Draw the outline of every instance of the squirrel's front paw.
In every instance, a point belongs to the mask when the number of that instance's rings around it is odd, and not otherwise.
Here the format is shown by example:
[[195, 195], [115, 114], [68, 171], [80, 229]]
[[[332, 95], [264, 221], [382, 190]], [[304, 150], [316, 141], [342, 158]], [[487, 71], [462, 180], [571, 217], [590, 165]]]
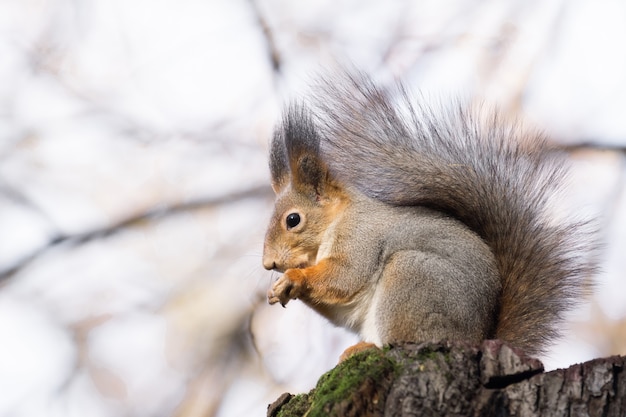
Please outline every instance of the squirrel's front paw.
[[294, 269], [289, 269], [273, 284], [272, 288], [268, 291], [268, 300], [269, 304], [274, 304], [278, 302], [284, 307], [290, 299], [298, 299], [301, 295], [302, 291], [301, 278], [300, 280], [301, 271]]

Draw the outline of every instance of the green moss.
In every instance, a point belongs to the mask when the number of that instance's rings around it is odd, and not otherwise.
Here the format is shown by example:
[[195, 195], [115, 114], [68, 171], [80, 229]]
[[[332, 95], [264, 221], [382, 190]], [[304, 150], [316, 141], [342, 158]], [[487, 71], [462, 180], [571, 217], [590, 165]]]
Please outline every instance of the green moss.
[[311, 405], [311, 394], [298, 394], [291, 398], [288, 403], [287, 403], [281, 407], [276, 417], [303, 416], [304, 416], [309, 409]]
[[340, 404], [346, 400], [350, 401], [366, 384], [376, 390], [385, 389], [386, 384], [394, 378], [400, 370], [400, 366], [392, 359], [387, 357], [385, 350], [377, 349], [371, 349], [356, 354], [350, 357], [325, 374], [321, 376], [315, 388], [307, 394], [300, 394], [293, 397], [278, 410], [277, 417], [306, 416], [306, 417], [339, 416], [341, 408]]
[[311, 406], [306, 416], [313, 417], [334, 415], [333, 407], [342, 401], [351, 397], [364, 383], [368, 379], [375, 383], [383, 380], [396, 373], [397, 367], [395, 363], [384, 355], [384, 352], [379, 349], [373, 349], [353, 355], [320, 378], [316, 387], [311, 393]]

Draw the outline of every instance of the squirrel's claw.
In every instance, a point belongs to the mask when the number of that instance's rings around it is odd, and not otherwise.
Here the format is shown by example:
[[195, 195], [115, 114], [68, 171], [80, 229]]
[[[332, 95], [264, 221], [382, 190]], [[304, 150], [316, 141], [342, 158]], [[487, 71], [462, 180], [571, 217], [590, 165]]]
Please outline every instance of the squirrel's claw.
[[288, 302], [292, 299], [296, 299], [299, 292], [297, 286], [285, 275], [283, 275], [274, 283], [272, 287], [268, 292], [268, 301], [270, 305], [278, 303], [285, 307]]
[[271, 305], [278, 303], [280, 303], [282, 307], [286, 307], [288, 300], [282, 300], [279, 296], [275, 294], [273, 290], [269, 290], [267, 294], [268, 299], [268, 303]]

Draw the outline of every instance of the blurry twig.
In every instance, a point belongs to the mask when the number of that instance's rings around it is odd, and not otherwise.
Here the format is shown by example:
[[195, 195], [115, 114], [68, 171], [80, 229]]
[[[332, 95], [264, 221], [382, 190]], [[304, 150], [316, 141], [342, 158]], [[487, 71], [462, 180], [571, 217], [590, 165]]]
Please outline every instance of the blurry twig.
[[626, 147], [622, 146], [603, 145], [600, 138], [596, 139], [592, 139], [588, 141], [580, 140], [582, 141], [569, 145], [563, 145], [562, 148], [566, 151], [571, 153], [578, 151], [591, 150], [609, 152], [615, 152], [620, 153], [626, 155]]
[[258, 23], [262, 30], [265, 41], [267, 45], [268, 50], [271, 64], [275, 72], [280, 72], [282, 64], [281, 59], [280, 53], [276, 45], [273, 32], [255, 0], [251, 0], [250, 3], [252, 7], [253, 11], [257, 18]]
[[35, 212], [39, 216], [52, 225], [54, 222], [48, 215], [41, 207], [19, 190], [0, 179], [0, 195], [16, 204], [24, 207]]
[[0, 271], [0, 284], [5, 282], [48, 251], [63, 244], [70, 245], [79, 245], [93, 240], [106, 238], [132, 227], [147, 221], [152, 221], [189, 211], [227, 204], [250, 198], [269, 198], [272, 194], [271, 188], [265, 184], [217, 197], [203, 198], [178, 204], [158, 206], [106, 226], [75, 235], [68, 235], [60, 234], [50, 239], [48, 243], [37, 249], [10, 267]]

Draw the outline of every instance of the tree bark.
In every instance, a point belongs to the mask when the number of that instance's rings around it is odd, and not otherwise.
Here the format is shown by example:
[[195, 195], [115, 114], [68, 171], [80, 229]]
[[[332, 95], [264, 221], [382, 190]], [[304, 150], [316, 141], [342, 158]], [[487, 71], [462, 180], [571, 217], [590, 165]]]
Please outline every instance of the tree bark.
[[521, 352], [499, 341], [485, 341], [479, 346], [455, 342], [395, 345], [384, 349], [373, 349], [354, 355], [321, 377], [316, 387], [311, 392], [294, 396], [286, 393], [268, 407], [267, 417], [308, 416], [517, 416], [523, 417], [546, 416], [626, 417], [626, 389], [625, 356], [615, 356], [596, 360], [545, 373], [541, 361], [526, 356]]

